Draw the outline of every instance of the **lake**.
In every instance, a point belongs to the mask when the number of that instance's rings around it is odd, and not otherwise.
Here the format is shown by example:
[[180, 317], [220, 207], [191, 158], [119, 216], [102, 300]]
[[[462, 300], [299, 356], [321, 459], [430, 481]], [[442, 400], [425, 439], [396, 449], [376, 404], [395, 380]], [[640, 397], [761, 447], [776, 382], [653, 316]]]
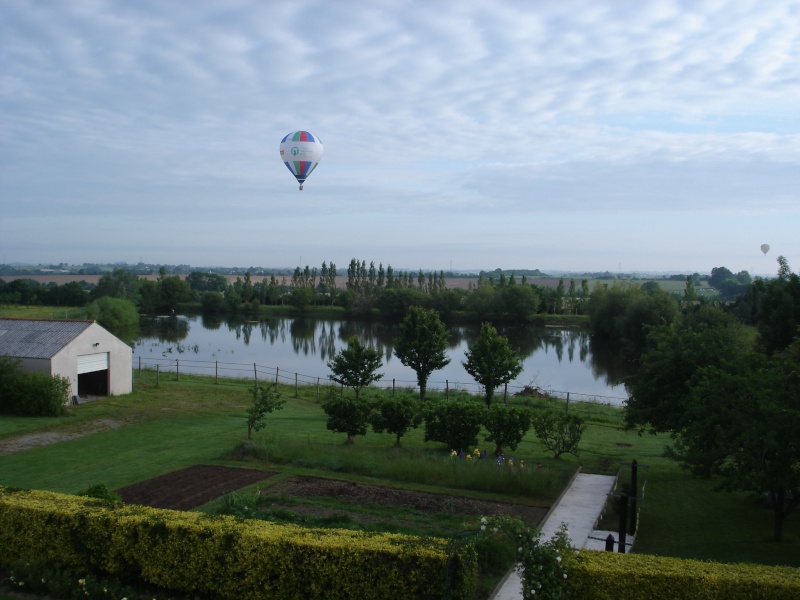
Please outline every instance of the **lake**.
[[[393, 340], [398, 333], [399, 324], [331, 319], [283, 318], [268, 318], [257, 321], [204, 316], [173, 316], [142, 319], [138, 338], [134, 343], [134, 364], [174, 372], [177, 366], [180, 372], [252, 377], [255, 370], [259, 378], [278, 378], [284, 384], [296, 379], [301, 383], [313, 383], [319, 378], [325, 382], [331, 373], [326, 363], [347, 344], [347, 339], [356, 335], [364, 343], [381, 352], [384, 364], [378, 372], [384, 374], [378, 386], [416, 387], [416, 374], [393, 355]], [[624, 373], [614, 359], [593, 345], [587, 331], [577, 329], [506, 326], [497, 329], [523, 357], [523, 371], [517, 379], [509, 384], [510, 395], [528, 386], [576, 400], [590, 400], [619, 405], [628, 397], [619, 381]], [[480, 388], [462, 366], [465, 352], [479, 333], [479, 325], [450, 326], [450, 341], [447, 353], [451, 361], [444, 369], [435, 372], [430, 376], [429, 388], [462, 388], [480, 394]]]

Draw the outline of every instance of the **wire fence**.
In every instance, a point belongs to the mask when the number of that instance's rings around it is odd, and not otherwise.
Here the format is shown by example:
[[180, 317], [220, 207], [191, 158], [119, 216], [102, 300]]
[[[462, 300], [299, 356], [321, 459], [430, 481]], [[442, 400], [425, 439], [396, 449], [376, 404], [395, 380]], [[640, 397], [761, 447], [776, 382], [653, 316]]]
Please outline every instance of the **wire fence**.
[[[203, 375], [213, 377], [216, 382], [221, 378], [251, 379], [256, 382], [272, 382], [297, 388], [301, 386], [332, 387], [342, 387], [330, 378], [304, 374], [283, 369], [277, 366], [267, 366], [254, 363], [237, 363], [148, 357], [138, 356], [137, 368], [140, 375], [143, 369], [154, 370], [160, 374], [171, 374], [179, 379], [181, 374]], [[628, 398], [585, 394], [566, 391], [540, 390], [529, 385], [506, 385], [494, 391], [497, 395], [507, 399], [510, 396], [534, 400], [538, 399], [559, 400], [566, 403], [567, 412], [571, 404], [585, 403], [621, 407]], [[483, 387], [475, 382], [445, 381], [428, 381], [427, 390], [438, 390], [448, 396], [452, 393], [463, 392], [473, 395], [480, 395], [484, 393]], [[419, 393], [419, 387], [416, 381], [392, 379], [388, 380], [380, 380], [369, 386], [378, 389], [404, 390]]]

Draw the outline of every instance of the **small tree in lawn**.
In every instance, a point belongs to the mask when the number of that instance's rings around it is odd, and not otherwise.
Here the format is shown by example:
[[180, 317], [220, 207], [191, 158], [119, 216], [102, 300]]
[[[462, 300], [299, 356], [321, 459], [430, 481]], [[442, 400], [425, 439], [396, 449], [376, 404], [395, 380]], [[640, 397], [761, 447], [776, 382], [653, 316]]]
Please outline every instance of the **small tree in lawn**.
[[379, 352], [362, 344], [356, 336], [349, 339], [347, 347], [334, 356], [327, 364], [332, 373], [331, 378], [342, 385], [353, 388], [355, 392], [356, 399], [359, 399], [361, 389], [382, 378], [383, 374], [375, 373], [382, 365], [382, 360]]
[[486, 409], [478, 402], [473, 401], [444, 400], [426, 404], [424, 411], [425, 425], [424, 442], [431, 441], [444, 443], [448, 449], [458, 451], [462, 450], [468, 452], [470, 448], [476, 445]]
[[387, 398], [379, 401], [374, 407], [370, 415], [370, 422], [374, 431], [379, 434], [385, 431], [396, 436], [396, 446], [400, 447], [400, 438], [410, 430], [416, 428], [421, 424], [423, 417], [420, 405], [412, 396], [402, 396], [394, 398]]
[[514, 379], [523, 369], [522, 361], [519, 356], [510, 346], [507, 339], [498, 333], [490, 323], [483, 323], [478, 337], [465, 353], [467, 361], [462, 363], [466, 371], [480, 384], [484, 387], [486, 405], [491, 406], [495, 388]]
[[495, 456], [503, 455], [504, 446], [514, 451], [531, 426], [532, 419], [530, 409], [500, 405], [491, 405], [487, 411], [483, 424], [489, 433], [484, 439], [495, 443]]
[[335, 398], [330, 400], [323, 405], [323, 409], [328, 416], [327, 429], [339, 433], [347, 434], [346, 444], [353, 444], [357, 435], [366, 435], [371, 409], [370, 402], [357, 396], [354, 398]]
[[568, 453], [577, 456], [577, 448], [586, 427], [579, 416], [567, 414], [556, 411], [548, 411], [533, 418], [533, 426], [535, 434], [545, 448], [553, 453], [556, 460], [563, 454]]
[[285, 399], [280, 398], [276, 384], [265, 386], [261, 386], [257, 385], [249, 390], [252, 396], [252, 404], [248, 411], [247, 421], [248, 433], [248, 440], [252, 439], [252, 432], [258, 432], [266, 426], [264, 419], [266, 415], [282, 408], [285, 403]]
[[420, 307], [412, 306], [400, 327], [399, 335], [395, 340], [394, 354], [399, 358], [402, 364], [416, 371], [420, 394], [420, 401], [424, 403], [427, 384], [429, 377], [433, 372], [446, 366], [450, 361], [446, 354], [446, 350], [449, 338], [448, 331], [435, 310], [427, 310]]

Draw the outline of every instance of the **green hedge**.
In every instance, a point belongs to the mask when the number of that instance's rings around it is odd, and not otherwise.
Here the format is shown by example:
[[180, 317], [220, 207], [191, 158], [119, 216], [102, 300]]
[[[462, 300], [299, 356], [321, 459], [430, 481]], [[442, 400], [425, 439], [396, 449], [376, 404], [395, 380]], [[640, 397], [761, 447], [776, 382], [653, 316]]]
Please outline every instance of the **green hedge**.
[[792, 567], [778, 567], [748, 564], [725, 564], [637, 554], [623, 554], [608, 552], [582, 551], [570, 570], [571, 588], [574, 597], [584, 600], [651, 600], [655, 598], [681, 600], [689, 598], [693, 600], [794, 600], [800, 597], [800, 569]]
[[449, 565], [449, 585], [444, 581], [448, 566], [448, 540], [383, 533], [368, 533], [345, 530], [313, 529], [273, 523], [110, 503], [97, 499], [37, 491], [14, 491], [0, 487], [0, 564], [10, 565], [13, 561], [45, 561], [77, 571], [102, 571], [110, 575], [135, 576], [143, 581], [172, 590], [240, 600], [271, 598], [381, 599], [390, 598], [441, 599], [447, 592], [453, 600], [473, 598], [476, 580], [476, 559], [473, 547], [460, 548]]

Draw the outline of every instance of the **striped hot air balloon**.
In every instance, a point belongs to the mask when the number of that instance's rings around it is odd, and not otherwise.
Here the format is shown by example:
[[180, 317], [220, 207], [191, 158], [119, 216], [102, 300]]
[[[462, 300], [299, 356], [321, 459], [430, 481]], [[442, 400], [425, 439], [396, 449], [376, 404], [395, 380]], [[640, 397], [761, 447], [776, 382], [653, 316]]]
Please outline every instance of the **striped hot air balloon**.
[[299, 189], [303, 191], [303, 185], [305, 181], [321, 160], [323, 153], [323, 146], [319, 138], [306, 131], [295, 131], [288, 134], [281, 140], [280, 147], [281, 159], [300, 184]]

